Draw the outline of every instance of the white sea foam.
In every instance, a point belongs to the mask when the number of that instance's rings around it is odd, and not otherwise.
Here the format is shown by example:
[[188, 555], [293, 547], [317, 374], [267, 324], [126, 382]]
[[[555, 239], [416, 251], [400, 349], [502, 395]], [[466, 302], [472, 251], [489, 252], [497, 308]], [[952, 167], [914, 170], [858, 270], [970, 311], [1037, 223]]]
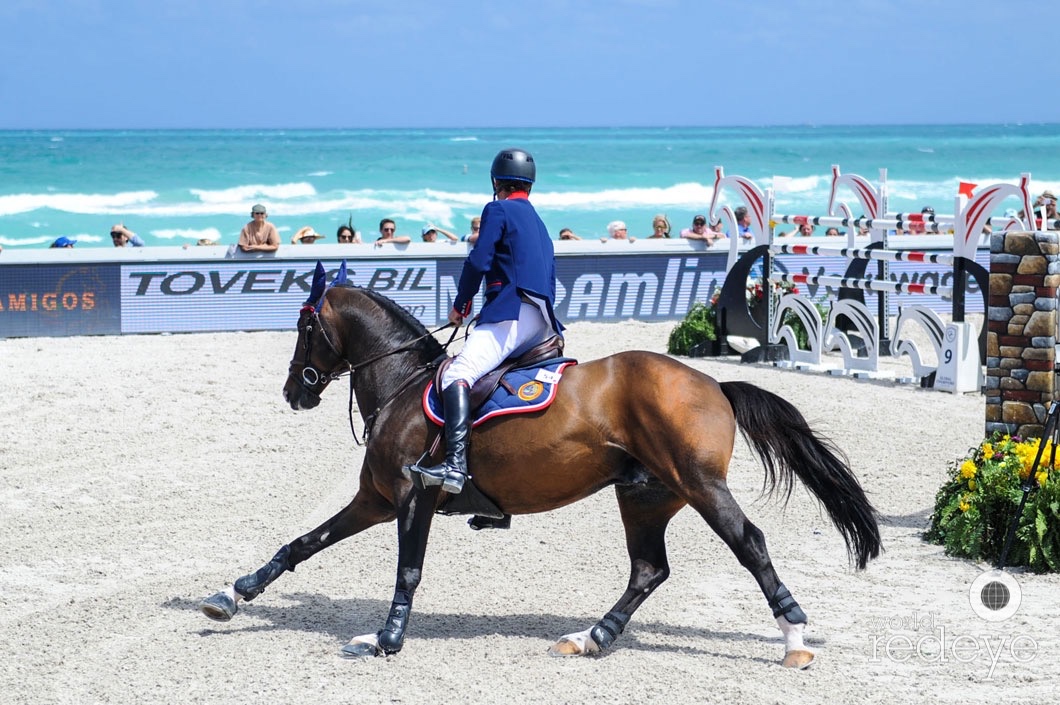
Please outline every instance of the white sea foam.
[[216, 228], [212, 227], [197, 229], [187, 228], [150, 230], [151, 236], [165, 240], [187, 240], [196, 241], [200, 239], [219, 240], [222, 236], [221, 232]]
[[320, 171], [310, 172], [307, 176], [313, 176], [320, 177], [332, 175], [335, 172], [331, 171], [324, 170]]
[[304, 182], [269, 185], [256, 184], [242, 185], [226, 189], [214, 190], [191, 189], [191, 193], [207, 204], [222, 204], [243, 203], [254, 200], [279, 200], [291, 198], [308, 197], [316, 195], [316, 191], [311, 184]]
[[45, 208], [79, 214], [103, 214], [121, 212], [122, 209], [149, 203], [159, 196], [155, 191], [137, 191], [112, 194], [52, 193], [30, 194], [16, 194], [0, 196], [0, 216], [14, 215]]

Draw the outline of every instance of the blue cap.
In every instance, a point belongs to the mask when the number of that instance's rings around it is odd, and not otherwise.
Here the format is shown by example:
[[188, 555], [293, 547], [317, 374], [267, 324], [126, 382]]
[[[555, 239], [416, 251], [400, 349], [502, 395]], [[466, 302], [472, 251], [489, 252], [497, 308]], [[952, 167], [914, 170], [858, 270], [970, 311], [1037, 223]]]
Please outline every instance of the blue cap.
[[76, 244], [77, 240], [63, 236], [56, 239], [51, 246], [53, 248], [61, 248], [70, 247]]

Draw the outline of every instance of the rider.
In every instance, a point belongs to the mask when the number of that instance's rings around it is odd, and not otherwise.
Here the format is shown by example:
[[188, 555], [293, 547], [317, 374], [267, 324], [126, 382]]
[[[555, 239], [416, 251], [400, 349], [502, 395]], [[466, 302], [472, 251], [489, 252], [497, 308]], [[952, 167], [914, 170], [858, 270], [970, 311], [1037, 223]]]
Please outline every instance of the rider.
[[412, 466], [412, 470], [421, 474], [424, 486], [441, 485], [445, 492], [460, 493], [467, 477], [467, 452], [471, 418], [469, 395], [471, 385], [511, 355], [520, 354], [553, 336], [562, 334], [563, 327], [554, 314], [556, 279], [553, 243], [544, 224], [527, 198], [537, 175], [533, 156], [521, 149], [512, 148], [500, 151], [492, 161], [491, 174], [494, 200], [483, 208], [478, 239], [464, 263], [449, 321], [458, 328], [471, 313], [472, 301], [485, 279], [484, 303], [476, 325], [469, 334], [462, 349], [443, 375], [441, 392], [445, 422], [446, 456], [442, 464], [431, 467]]

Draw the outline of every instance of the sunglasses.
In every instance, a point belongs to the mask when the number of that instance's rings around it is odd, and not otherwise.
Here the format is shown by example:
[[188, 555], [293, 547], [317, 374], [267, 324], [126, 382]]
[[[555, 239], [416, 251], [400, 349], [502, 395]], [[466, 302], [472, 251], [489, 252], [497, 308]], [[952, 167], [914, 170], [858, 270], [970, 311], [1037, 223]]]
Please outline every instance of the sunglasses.
[[351, 242], [353, 241], [353, 237], [349, 236], [339, 236], [338, 241], [341, 242]]
[[123, 237], [123, 234], [119, 232], [111, 232], [110, 235], [113, 238], [119, 238]]
[[394, 232], [395, 230], [395, 228], [390, 227], [386, 227], [382, 229], [382, 232]]

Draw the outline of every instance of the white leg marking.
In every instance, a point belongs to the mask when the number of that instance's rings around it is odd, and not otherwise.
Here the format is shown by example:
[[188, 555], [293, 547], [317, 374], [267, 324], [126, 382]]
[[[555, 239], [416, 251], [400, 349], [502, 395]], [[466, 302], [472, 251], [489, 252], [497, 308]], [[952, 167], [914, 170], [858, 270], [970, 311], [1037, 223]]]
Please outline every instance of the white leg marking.
[[805, 625], [804, 623], [792, 624], [783, 615], [776, 618], [778, 625], [783, 633], [785, 640], [785, 651], [802, 650], [808, 650], [803, 641], [803, 636]]
[[223, 591], [229, 598], [233, 600], [237, 606], [244, 598], [235, 591], [234, 585], [228, 585]]

